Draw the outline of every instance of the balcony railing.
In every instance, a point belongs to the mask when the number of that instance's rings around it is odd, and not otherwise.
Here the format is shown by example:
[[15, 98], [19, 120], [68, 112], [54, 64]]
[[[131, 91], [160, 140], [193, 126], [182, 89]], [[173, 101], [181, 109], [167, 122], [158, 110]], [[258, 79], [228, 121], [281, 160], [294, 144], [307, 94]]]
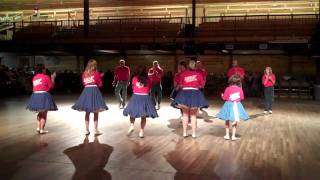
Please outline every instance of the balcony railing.
[[[196, 18], [197, 26], [196, 33], [196, 37], [201, 37], [206, 38], [206, 36], [212, 37], [221, 36], [221, 41], [226, 34], [234, 39], [241, 35], [241, 32], [248, 31], [247, 34], [254, 32], [261, 32], [261, 36], [265, 33], [271, 36], [290, 36], [299, 34], [295, 28], [303, 28], [312, 27], [319, 23], [319, 14], [307, 14], [305, 15], [261, 15], [239, 16], [220, 16], [200, 17]], [[155, 39], [160, 37], [164, 38], [184, 38], [183, 33], [184, 25], [192, 23], [191, 18], [187, 17], [150, 18], [131, 18], [110, 17], [90, 20], [89, 37], [94, 37], [98, 38], [99, 33], [104, 39], [125, 38], [129, 38], [131, 34], [133, 38], [146, 37]], [[73, 38], [83, 38], [84, 20], [58, 20], [56, 21], [24, 21], [0, 24], [0, 40], [10, 40], [18, 36], [23, 39], [33, 38], [34, 39], [49, 39], [59, 38], [59, 33], [65, 34], [64, 39]], [[259, 33], [254, 34], [260, 37]], [[103, 35], [104, 33], [109, 35]]]

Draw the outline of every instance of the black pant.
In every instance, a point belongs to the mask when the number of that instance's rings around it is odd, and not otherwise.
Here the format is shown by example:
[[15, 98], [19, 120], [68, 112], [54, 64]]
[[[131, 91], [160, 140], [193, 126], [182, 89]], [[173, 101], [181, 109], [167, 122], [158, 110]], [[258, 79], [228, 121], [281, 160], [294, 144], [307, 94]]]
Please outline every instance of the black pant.
[[264, 91], [265, 103], [265, 109], [263, 110], [267, 111], [271, 111], [272, 110], [272, 106], [274, 95], [274, 87], [272, 86], [270, 87], [264, 87]]
[[153, 100], [153, 102], [156, 106], [156, 103], [160, 104], [161, 103], [162, 95], [162, 88], [161, 83], [156, 83], [158, 84], [154, 84], [151, 89], [151, 96]]

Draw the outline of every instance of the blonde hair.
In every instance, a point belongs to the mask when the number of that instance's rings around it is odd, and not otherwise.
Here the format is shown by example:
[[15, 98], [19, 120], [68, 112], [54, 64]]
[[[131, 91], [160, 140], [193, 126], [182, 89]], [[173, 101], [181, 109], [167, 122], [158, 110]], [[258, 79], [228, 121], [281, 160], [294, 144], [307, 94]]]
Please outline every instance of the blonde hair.
[[97, 61], [93, 59], [90, 59], [87, 64], [86, 68], [85, 69], [85, 76], [90, 76], [94, 73], [93, 72], [97, 70]]
[[274, 72], [272, 72], [272, 68], [268, 66], [267, 66], [264, 71], [265, 75], [267, 72], [267, 70], [268, 68], [271, 74]]

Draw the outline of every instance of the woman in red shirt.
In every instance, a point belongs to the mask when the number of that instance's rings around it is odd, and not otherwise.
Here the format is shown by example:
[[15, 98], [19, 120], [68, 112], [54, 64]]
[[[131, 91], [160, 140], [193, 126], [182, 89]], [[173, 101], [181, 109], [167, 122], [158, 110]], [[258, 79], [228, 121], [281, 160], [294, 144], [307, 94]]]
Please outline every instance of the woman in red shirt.
[[37, 132], [41, 134], [49, 133], [48, 132], [48, 131], [44, 129], [47, 119], [47, 112], [50, 111], [54, 111], [58, 110], [56, 105], [52, 97], [49, 93], [49, 90], [53, 88], [55, 80], [56, 74], [57, 73], [53, 73], [50, 78], [45, 72], [46, 72], [45, 66], [41, 65], [36, 68], [36, 74], [33, 78], [32, 83], [33, 81], [33, 93], [27, 104], [27, 108], [31, 111], [33, 111], [38, 112], [37, 119], [38, 120], [37, 127]]
[[141, 118], [141, 128], [139, 133], [139, 137], [142, 138], [144, 137], [144, 130], [146, 123], [146, 118], [149, 117], [153, 118], [158, 117], [158, 115], [153, 102], [151, 96], [149, 95], [152, 84], [151, 80], [148, 77], [148, 75], [145, 67], [139, 66], [138, 69], [137, 75], [133, 77], [132, 81], [131, 85], [132, 83], [133, 94], [126, 108], [124, 109], [123, 114], [125, 116], [130, 116], [130, 123], [131, 123], [130, 127], [128, 131], [128, 135], [132, 135], [131, 134], [134, 130], [135, 117], [136, 118]]
[[187, 132], [187, 128], [189, 120], [189, 116], [190, 117], [192, 128], [192, 138], [196, 138], [197, 119], [196, 116], [199, 109], [200, 108], [204, 107], [208, 107], [208, 103], [200, 89], [204, 87], [204, 83], [203, 75], [196, 71], [195, 66], [197, 61], [193, 60], [189, 60], [189, 69], [184, 71], [180, 73], [179, 77], [179, 81], [178, 83], [181, 88], [181, 89], [176, 96], [174, 100], [174, 103], [178, 104], [178, 107], [182, 109], [183, 115], [183, 136], [186, 137], [188, 136]]
[[82, 92], [79, 98], [76, 102], [72, 107], [72, 109], [80, 111], [85, 111], [85, 119], [86, 131], [85, 135], [89, 135], [90, 134], [89, 127], [89, 119], [90, 113], [94, 113], [94, 121], [95, 135], [99, 135], [101, 134], [98, 129], [98, 116], [99, 112], [106, 110], [108, 110], [108, 108], [100, 91], [98, 87], [102, 87], [102, 82], [101, 78], [104, 74], [100, 74], [97, 70], [97, 63], [95, 60], [91, 59], [88, 63], [82, 75], [82, 80], [83, 84], [85, 87]]
[[272, 106], [274, 95], [274, 85], [276, 81], [276, 77], [275, 76], [272, 72], [272, 68], [270, 67], [266, 67], [264, 73], [263, 77], [262, 78], [262, 84], [264, 85], [264, 89], [265, 105], [264, 113], [266, 114], [269, 113], [271, 114], [272, 112]]

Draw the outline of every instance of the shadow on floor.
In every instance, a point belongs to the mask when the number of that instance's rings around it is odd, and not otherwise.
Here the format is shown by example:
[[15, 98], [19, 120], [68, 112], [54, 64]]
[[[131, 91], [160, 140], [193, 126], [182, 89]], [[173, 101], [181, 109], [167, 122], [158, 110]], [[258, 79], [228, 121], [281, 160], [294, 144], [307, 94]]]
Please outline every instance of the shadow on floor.
[[269, 115], [270, 114], [261, 113], [257, 113], [259, 114], [250, 115], [249, 119], [253, 119], [258, 118], [260, 117]]
[[76, 169], [72, 179], [76, 180], [81, 179], [107, 180], [111, 180], [112, 178], [111, 174], [104, 169], [108, 161], [110, 156], [113, 151], [113, 147], [106, 144], [100, 144], [97, 136], [95, 137], [93, 142], [89, 142], [87, 135], [82, 144], [67, 149], [62, 152], [67, 155], [73, 164]]

